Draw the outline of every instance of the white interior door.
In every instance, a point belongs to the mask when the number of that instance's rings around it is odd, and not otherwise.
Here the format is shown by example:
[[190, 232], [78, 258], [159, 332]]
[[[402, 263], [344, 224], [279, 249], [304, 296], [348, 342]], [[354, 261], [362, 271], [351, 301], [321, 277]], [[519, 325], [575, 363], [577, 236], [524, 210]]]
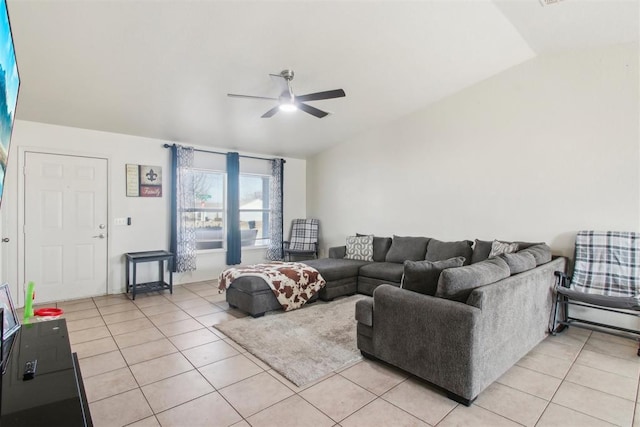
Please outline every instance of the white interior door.
[[34, 281], [37, 303], [65, 300], [107, 294], [107, 159], [27, 152], [25, 156], [25, 199], [24, 214], [25, 282]]

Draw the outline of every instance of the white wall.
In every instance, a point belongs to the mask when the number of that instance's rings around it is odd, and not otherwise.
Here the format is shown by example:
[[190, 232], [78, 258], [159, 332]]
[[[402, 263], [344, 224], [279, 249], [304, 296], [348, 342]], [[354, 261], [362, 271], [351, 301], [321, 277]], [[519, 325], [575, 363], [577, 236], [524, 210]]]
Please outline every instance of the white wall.
[[345, 237], [357, 232], [381, 235], [424, 235], [446, 240], [481, 238], [548, 242], [555, 253], [571, 255], [576, 231], [580, 229], [597, 229], [638, 231], [640, 223], [640, 188], [638, 44], [538, 57], [466, 89], [430, 107], [390, 124], [369, 131], [312, 158], [307, 161], [307, 207], [309, 216], [321, 219], [321, 248], [344, 244]]
[[[22, 303], [22, 288], [18, 293], [18, 284], [30, 279], [22, 277], [23, 265], [19, 251], [20, 236], [18, 212], [18, 195], [25, 190], [19, 187], [20, 179], [19, 158], [26, 148], [40, 151], [83, 155], [109, 158], [109, 186], [108, 281], [109, 293], [119, 293], [124, 291], [125, 273], [124, 253], [128, 252], [169, 248], [170, 187], [170, 150], [164, 148], [163, 144], [172, 142], [139, 137], [17, 120], [14, 127], [5, 192], [0, 213], [3, 218], [3, 236], [10, 237], [10, 242], [3, 245], [3, 254], [8, 260], [7, 271], [2, 271], [3, 278], [13, 285], [12, 294]], [[287, 158], [285, 166], [284, 200], [285, 234], [292, 219], [306, 216], [306, 161]], [[125, 167], [126, 163], [162, 166], [163, 172], [163, 196], [158, 198], [125, 197]], [[197, 264], [199, 268], [195, 272], [174, 275], [174, 284], [215, 279], [225, 267], [225, 251], [214, 251], [198, 255]], [[264, 261], [264, 249], [246, 249], [242, 253], [243, 264]], [[132, 226], [114, 226], [114, 218], [132, 217]], [[156, 266], [140, 264], [142, 278], [155, 273]], [[217, 149], [209, 147], [198, 147], [206, 149]]]

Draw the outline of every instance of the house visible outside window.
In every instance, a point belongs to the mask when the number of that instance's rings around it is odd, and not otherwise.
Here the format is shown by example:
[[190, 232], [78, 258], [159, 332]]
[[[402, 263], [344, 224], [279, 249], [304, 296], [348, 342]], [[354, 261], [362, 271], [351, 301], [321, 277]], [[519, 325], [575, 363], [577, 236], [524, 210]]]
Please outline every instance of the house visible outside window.
[[[182, 212], [194, 224], [197, 250], [225, 249], [226, 243], [226, 194], [226, 172], [195, 168], [191, 170], [194, 186], [194, 206]], [[270, 211], [269, 206], [270, 176], [257, 174], [240, 174], [240, 212], [241, 246], [246, 247], [265, 246], [269, 244], [269, 219]]]
[[239, 182], [241, 243], [242, 246], [264, 246], [270, 243], [269, 223], [270, 211], [270, 188], [271, 176], [258, 174], [245, 174], [241, 173]]
[[225, 203], [226, 175], [224, 172], [201, 169], [191, 169], [194, 186], [194, 206], [182, 214], [187, 215], [188, 219], [194, 222], [197, 250], [222, 249], [225, 247], [225, 238], [226, 234], [225, 229]]

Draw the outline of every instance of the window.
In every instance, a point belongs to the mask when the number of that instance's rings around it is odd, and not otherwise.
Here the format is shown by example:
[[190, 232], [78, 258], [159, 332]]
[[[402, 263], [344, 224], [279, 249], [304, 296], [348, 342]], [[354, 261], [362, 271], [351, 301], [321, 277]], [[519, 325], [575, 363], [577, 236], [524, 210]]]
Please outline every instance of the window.
[[225, 247], [225, 204], [226, 174], [223, 172], [200, 169], [191, 169], [194, 191], [194, 206], [182, 213], [190, 220], [194, 221], [196, 240], [196, 250], [221, 249]]
[[239, 183], [241, 243], [242, 246], [264, 246], [270, 244], [269, 231], [270, 205], [269, 195], [270, 191], [271, 176], [255, 174], [241, 174]]
[[[194, 168], [190, 171], [193, 179], [194, 195], [194, 206], [182, 212], [195, 225], [196, 250], [224, 249], [226, 245], [226, 172]], [[267, 175], [251, 174], [240, 174], [240, 212], [241, 246], [245, 247], [254, 246], [265, 246], [269, 244], [269, 218], [270, 214], [269, 203], [269, 197], [271, 177]]]

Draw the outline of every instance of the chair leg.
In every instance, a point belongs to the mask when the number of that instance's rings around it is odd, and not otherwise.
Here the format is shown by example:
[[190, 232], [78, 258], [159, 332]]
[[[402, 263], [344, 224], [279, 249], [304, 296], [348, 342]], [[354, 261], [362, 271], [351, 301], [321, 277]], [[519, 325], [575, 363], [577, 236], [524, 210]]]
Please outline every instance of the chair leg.
[[554, 304], [553, 319], [552, 326], [550, 332], [552, 335], [556, 335], [557, 331], [557, 321], [559, 304], [558, 300], [560, 295], [556, 294], [554, 300]]

